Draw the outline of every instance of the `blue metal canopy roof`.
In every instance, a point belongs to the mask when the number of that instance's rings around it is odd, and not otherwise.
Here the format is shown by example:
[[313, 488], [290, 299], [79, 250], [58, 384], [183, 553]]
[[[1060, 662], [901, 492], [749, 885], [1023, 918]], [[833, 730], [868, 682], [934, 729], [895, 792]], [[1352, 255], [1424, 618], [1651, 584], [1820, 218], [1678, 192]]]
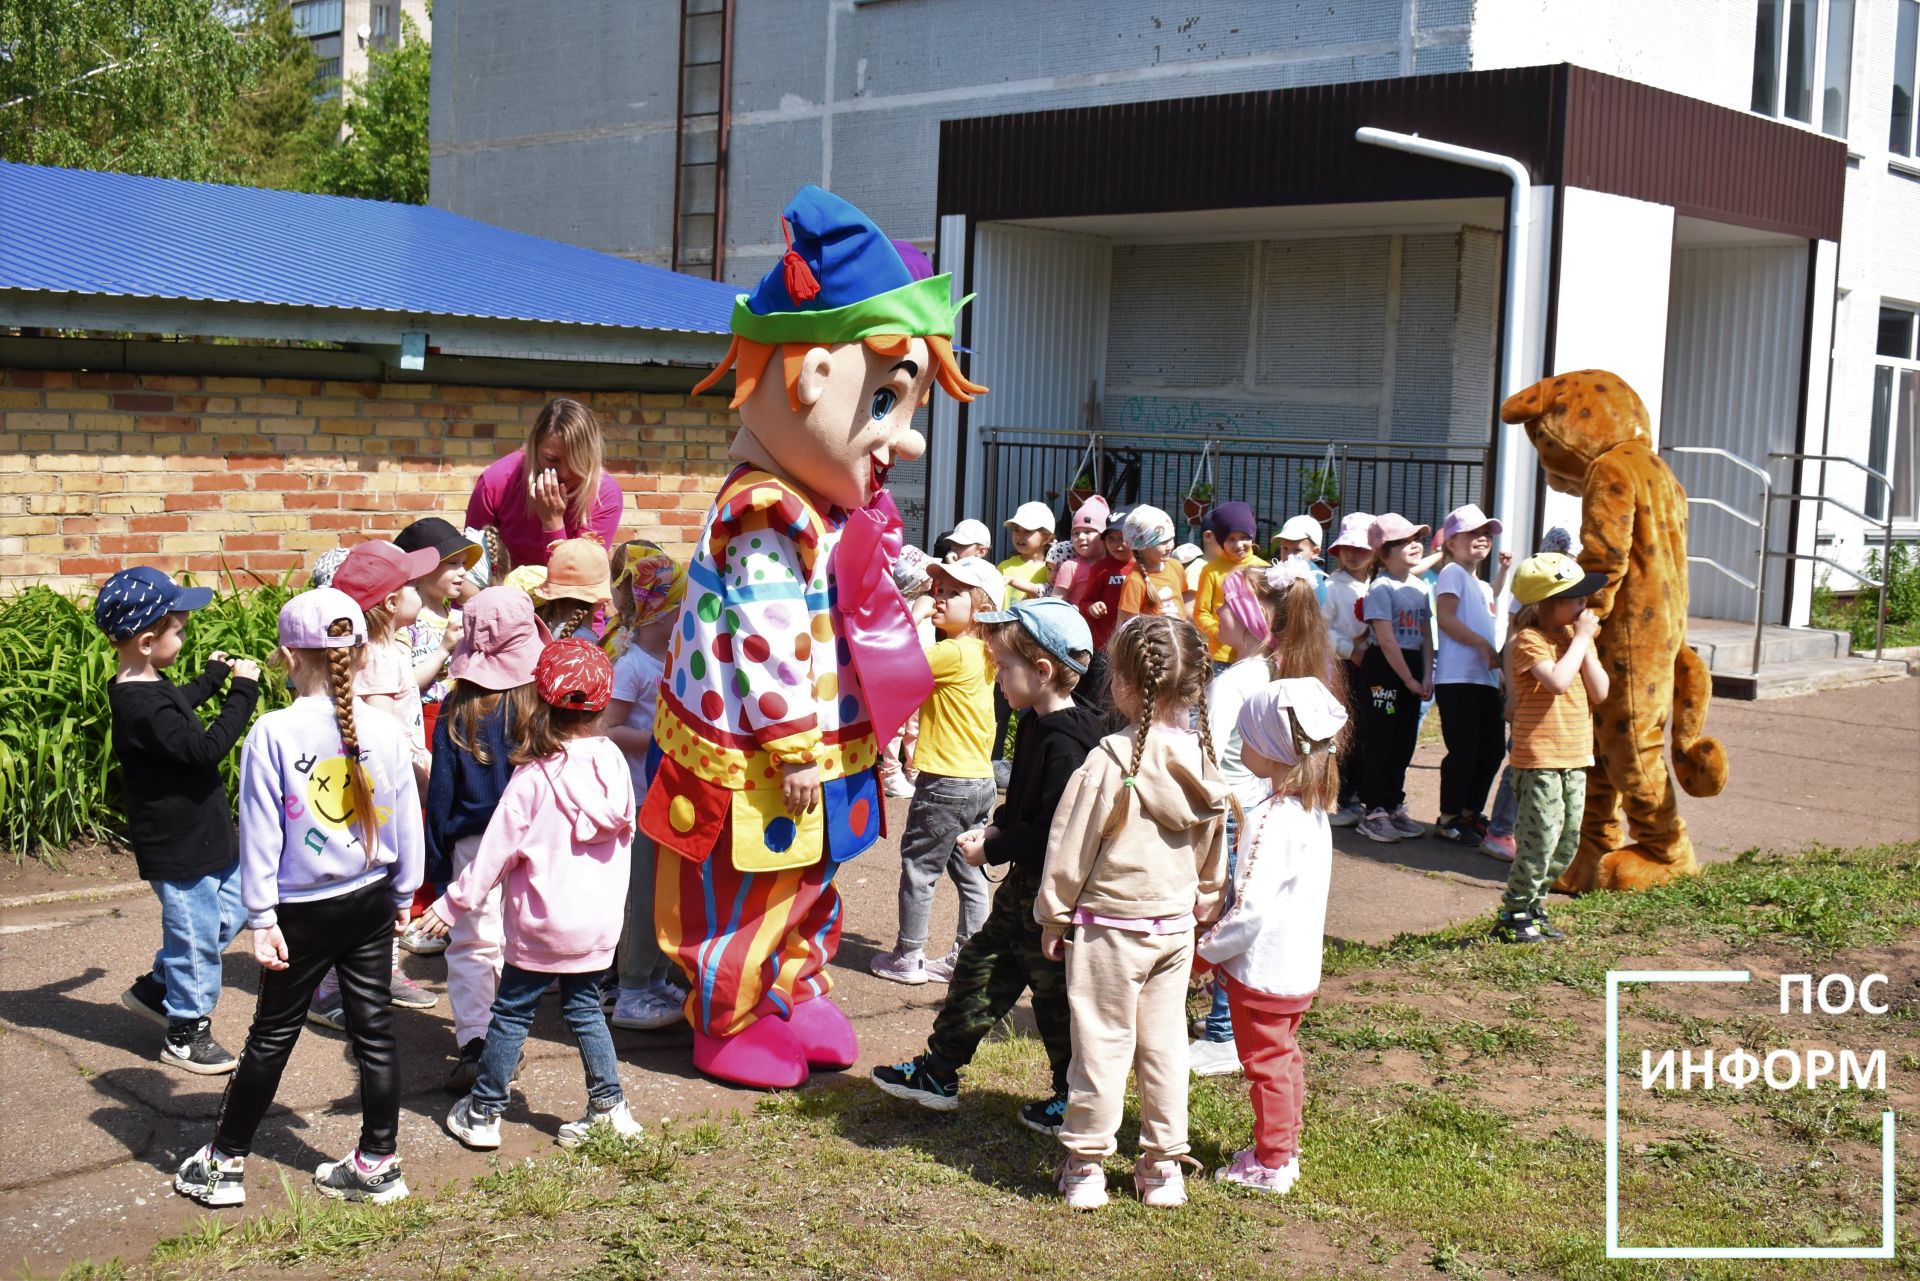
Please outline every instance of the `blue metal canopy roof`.
[[431, 207], [0, 162], [0, 289], [307, 307], [718, 334], [727, 333], [736, 287], [496, 227]]

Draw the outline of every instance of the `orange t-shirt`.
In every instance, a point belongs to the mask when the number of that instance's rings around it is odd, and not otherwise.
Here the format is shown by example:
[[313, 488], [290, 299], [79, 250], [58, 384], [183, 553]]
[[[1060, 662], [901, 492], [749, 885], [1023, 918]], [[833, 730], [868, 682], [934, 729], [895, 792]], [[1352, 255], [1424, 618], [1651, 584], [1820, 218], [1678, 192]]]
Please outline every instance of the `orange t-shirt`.
[[1538, 628], [1523, 629], [1512, 638], [1507, 661], [1507, 678], [1514, 693], [1514, 714], [1510, 763], [1515, 769], [1574, 769], [1593, 765], [1593, 724], [1585, 681], [1579, 673], [1565, 693], [1556, 695], [1546, 689], [1532, 673], [1539, 662], [1557, 663], [1566, 653], [1573, 640], [1573, 629], [1562, 627], [1551, 632]]
[[1161, 567], [1150, 575], [1136, 561], [1130, 569], [1117, 606], [1118, 613], [1123, 616], [1156, 613], [1166, 613], [1177, 617], [1184, 616], [1185, 575], [1179, 563], [1168, 558]]

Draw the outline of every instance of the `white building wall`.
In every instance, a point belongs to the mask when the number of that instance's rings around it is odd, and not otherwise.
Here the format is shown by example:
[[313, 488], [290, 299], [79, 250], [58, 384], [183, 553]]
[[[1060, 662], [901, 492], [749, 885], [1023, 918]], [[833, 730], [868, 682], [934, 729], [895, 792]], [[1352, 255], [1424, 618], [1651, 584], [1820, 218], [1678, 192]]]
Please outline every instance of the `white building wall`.
[[1474, 0], [1471, 58], [1473, 70], [1531, 66], [1565, 62], [1745, 111], [1751, 102], [1753, 46], [1757, 0]]
[[[1897, 12], [1896, 5], [1869, 2], [1858, 6], [1848, 136], [1850, 157], [1837, 274], [1831, 378], [1824, 423], [1816, 413], [1811, 436], [1817, 450], [1868, 461], [1878, 313], [1883, 300], [1920, 307], [1920, 162], [1888, 151]], [[1847, 565], [1862, 566], [1868, 549], [1877, 545], [1880, 530], [1850, 515], [1827, 508], [1819, 528], [1822, 553]], [[1867, 482], [1859, 469], [1835, 464], [1825, 470], [1826, 492], [1865, 510]], [[1895, 525], [1896, 539], [1920, 539], [1920, 524]], [[1827, 583], [1839, 591], [1854, 587], [1845, 574], [1831, 573]], [[1821, 480], [1815, 471], [1808, 483]]]
[[[1559, 286], [1556, 302], [1554, 344], [1546, 365], [1548, 374], [1591, 368], [1610, 370], [1631, 385], [1646, 405], [1658, 441], [1661, 436], [1667, 357], [1669, 275], [1673, 260], [1674, 214], [1670, 207], [1572, 187], [1563, 190]], [[1559, 524], [1578, 534], [1581, 504], [1572, 496], [1542, 491], [1542, 528]]]

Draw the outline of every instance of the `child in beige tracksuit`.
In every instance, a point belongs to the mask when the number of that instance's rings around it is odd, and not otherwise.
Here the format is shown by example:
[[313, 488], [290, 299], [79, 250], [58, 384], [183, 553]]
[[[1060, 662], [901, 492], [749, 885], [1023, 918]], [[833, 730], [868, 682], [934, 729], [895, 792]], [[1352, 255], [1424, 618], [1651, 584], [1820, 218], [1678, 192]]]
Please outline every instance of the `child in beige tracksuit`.
[[[1141, 1155], [1134, 1169], [1135, 1189], [1148, 1206], [1177, 1206], [1186, 1200], [1180, 1162], [1188, 1162], [1188, 1067], [1185, 1006], [1196, 927], [1218, 916], [1227, 873], [1224, 832], [1231, 794], [1213, 759], [1207, 729], [1206, 690], [1211, 668], [1202, 636], [1185, 620], [1145, 613], [1128, 620], [1110, 645], [1111, 698], [1134, 725], [1103, 740], [1069, 782], [1055, 814], [1034, 912], [1049, 960], [1065, 956], [1073, 1051], [1066, 1118], [1058, 1136], [1068, 1152], [1058, 1183], [1071, 1208], [1096, 1209], [1107, 1201], [1102, 1160], [1114, 1151], [1130, 1065], [1138, 1073]], [[1197, 704], [1199, 733], [1188, 727]]]

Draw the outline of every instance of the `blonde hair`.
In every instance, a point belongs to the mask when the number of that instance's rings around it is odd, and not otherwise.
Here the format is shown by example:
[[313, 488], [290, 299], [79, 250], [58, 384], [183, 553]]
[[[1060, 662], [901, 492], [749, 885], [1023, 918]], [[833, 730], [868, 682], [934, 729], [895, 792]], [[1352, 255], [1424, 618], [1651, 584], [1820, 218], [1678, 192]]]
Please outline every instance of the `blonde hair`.
[[[1336, 658], [1313, 583], [1305, 579], [1293, 579], [1278, 587], [1269, 585], [1264, 568], [1250, 567], [1235, 570], [1252, 593], [1267, 617], [1271, 638], [1261, 652], [1267, 660], [1271, 680], [1310, 676], [1325, 683], [1335, 698], [1345, 703], [1347, 694], [1346, 666]], [[1338, 738], [1343, 749], [1349, 730], [1343, 727]]]
[[1140, 707], [1135, 726], [1135, 741], [1126, 784], [1101, 830], [1101, 839], [1113, 839], [1123, 829], [1129, 813], [1133, 777], [1138, 773], [1150, 728], [1159, 713], [1176, 719], [1189, 708], [1196, 708], [1201, 748], [1208, 763], [1214, 763], [1207, 694], [1212, 672], [1204, 639], [1191, 623], [1156, 613], [1132, 616], [1120, 627], [1107, 646], [1111, 680], [1121, 680], [1139, 695]]
[[[979, 625], [979, 629], [989, 648], [990, 658], [994, 646], [1000, 646], [1029, 666], [1036, 667], [1044, 661], [1051, 667], [1052, 675], [1045, 688], [1061, 695], [1069, 695], [1083, 677], [1055, 654], [1049, 651], [1017, 620]], [[1075, 658], [1084, 665], [1091, 661], [1091, 651], [1072, 651]]]
[[363, 612], [366, 623], [369, 642], [377, 644], [385, 644], [394, 638], [393, 612], [385, 604], [367, 607]]
[[541, 443], [550, 435], [558, 437], [567, 468], [578, 478], [578, 489], [569, 497], [568, 512], [577, 527], [584, 528], [588, 525], [601, 485], [603, 469], [603, 441], [601, 428], [591, 410], [577, 401], [562, 396], [549, 402], [542, 410], [529, 431], [524, 450], [523, 470], [530, 477], [538, 464]]
[[[814, 343], [766, 344], [735, 335], [722, 361], [692, 389], [692, 394], [699, 395], [717, 383], [730, 367], [735, 372], [735, 391], [729, 408], [737, 409], [754, 393], [776, 349], [781, 354], [782, 374], [791, 411], [801, 413], [797, 386], [805, 355]], [[958, 367], [949, 336], [924, 335], [935, 376], [934, 382], [959, 402], [966, 403], [989, 388], [969, 381]], [[910, 335], [871, 335], [861, 340], [866, 348], [881, 356], [904, 356], [909, 349]], [[932, 383], [920, 402], [925, 405], [931, 394]]]
[[[342, 744], [342, 752], [348, 764], [348, 788], [354, 807], [354, 827], [363, 844], [367, 867], [372, 867], [376, 859], [379, 819], [366, 768], [361, 763], [352, 684], [353, 663], [363, 646], [327, 648], [323, 651]], [[327, 634], [334, 637], [349, 635], [352, 630], [352, 621], [341, 617], [328, 625]]]

